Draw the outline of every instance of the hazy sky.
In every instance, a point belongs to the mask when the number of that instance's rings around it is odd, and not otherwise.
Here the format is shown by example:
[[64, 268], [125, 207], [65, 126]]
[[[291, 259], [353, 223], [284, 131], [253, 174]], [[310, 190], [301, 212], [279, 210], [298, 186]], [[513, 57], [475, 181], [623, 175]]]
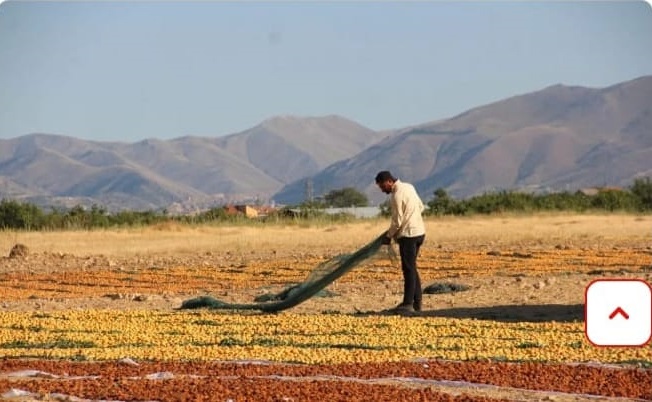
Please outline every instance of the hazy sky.
[[106, 141], [137, 141], [144, 138], [167, 139], [186, 135], [217, 136], [245, 130], [274, 115], [317, 116], [339, 114], [375, 130], [397, 128], [453, 116], [476, 106], [557, 84], [603, 87], [652, 73], [652, 7], [646, 2], [534, 2], [527, 1], [477, 2], [237, 2], [201, 1], [39, 2], [10, 0], [0, 4], [0, 139], [39, 132]]

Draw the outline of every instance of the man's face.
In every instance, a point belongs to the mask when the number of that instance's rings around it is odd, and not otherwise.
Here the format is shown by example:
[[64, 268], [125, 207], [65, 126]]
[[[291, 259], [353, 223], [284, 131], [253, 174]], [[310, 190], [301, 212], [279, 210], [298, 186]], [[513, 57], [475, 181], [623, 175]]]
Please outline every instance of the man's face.
[[393, 185], [393, 181], [389, 180], [387, 180], [377, 183], [378, 186], [383, 193], [390, 194]]

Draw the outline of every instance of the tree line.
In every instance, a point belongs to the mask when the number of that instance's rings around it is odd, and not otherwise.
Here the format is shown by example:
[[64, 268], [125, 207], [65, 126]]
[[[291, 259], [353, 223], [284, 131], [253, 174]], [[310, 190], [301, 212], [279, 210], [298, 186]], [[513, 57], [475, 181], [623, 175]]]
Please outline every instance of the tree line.
[[[574, 212], [601, 211], [613, 212], [618, 211], [634, 213], [644, 213], [652, 211], [652, 181], [649, 177], [635, 179], [631, 187], [625, 189], [607, 188], [596, 188], [594, 193], [579, 191], [572, 192], [568, 191], [536, 194], [519, 191], [494, 191], [464, 199], [454, 199], [442, 188], [436, 189], [431, 200], [427, 202], [425, 215], [464, 215], [515, 212], [569, 211]], [[332, 191], [316, 201], [302, 204], [302, 207], [317, 209], [330, 206], [337, 207], [348, 207], [352, 206], [361, 207], [368, 206], [368, 201], [365, 195], [353, 188], [347, 188]], [[387, 201], [381, 205], [381, 213], [386, 216], [390, 213]]]
[[[490, 192], [464, 199], [454, 199], [441, 187], [435, 191], [431, 200], [427, 202], [425, 216], [489, 214], [511, 212], [523, 212], [564, 211], [577, 212], [600, 211], [613, 212], [648, 213], [652, 212], [652, 180], [647, 177], [636, 179], [631, 187], [624, 189], [603, 188], [590, 195], [582, 191], [570, 192], [557, 192], [545, 194], [534, 194], [516, 191], [502, 191]], [[199, 214], [171, 216], [165, 211], [123, 211], [111, 213], [101, 206], [94, 205], [90, 208], [76, 206], [68, 210], [51, 209], [48, 213], [35, 205], [4, 198], [0, 203], [0, 228], [9, 229], [40, 230], [84, 229], [135, 226], [144, 226], [170, 221], [195, 224], [211, 222], [232, 222], [248, 220], [240, 215], [229, 215], [223, 207], [216, 206]], [[367, 196], [355, 189], [349, 187], [332, 191], [320, 199], [281, 209], [267, 219], [281, 220], [286, 219], [328, 219], [332, 221], [339, 221], [351, 219], [343, 214], [328, 217], [322, 210], [328, 207], [361, 207], [368, 206]], [[381, 206], [381, 214], [385, 216], [389, 215], [389, 207], [386, 201]], [[299, 213], [287, 213], [298, 209]]]
[[649, 177], [636, 179], [632, 186], [626, 189], [606, 188], [597, 188], [593, 194], [580, 191], [571, 192], [567, 191], [542, 194], [536, 194], [514, 191], [506, 191], [490, 192], [466, 199], [456, 200], [450, 197], [445, 190], [440, 188], [434, 192], [434, 198], [428, 202], [427, 213], [431, 215], [456, 215], [487, 214], [507, 212], [526, 212], [562, 211], [579, 212], [596, 211], [642, 213], [652, 212], [652, 182]]
[[[122, 211], [110, 213], [103, 207], [96, 205], [88, 208], [78, 205], [66, 211], [58, 209], [53, 209], [49, 212], [44, 211], [35, 205], [12, 200], [3, 199], [0, 203], [0, 228], [9, 229], [44, 230], [89, 229], [100, 228], [146, 226], [164, 222], [175, 221], [182, 223], [201, 223], [229, 219], [224, 208], [216, 207], [197, 215], [177, 216], [169, 216], [166, 211]], [[238, 219], [232, 216], [232, 220]]]

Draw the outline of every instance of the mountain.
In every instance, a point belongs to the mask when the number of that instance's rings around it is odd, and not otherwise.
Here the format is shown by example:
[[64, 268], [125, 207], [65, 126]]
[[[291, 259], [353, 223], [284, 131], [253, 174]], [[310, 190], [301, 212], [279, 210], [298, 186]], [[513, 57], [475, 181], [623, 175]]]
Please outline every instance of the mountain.
[[376, 132], [344, 118], [336, 116], [302, 118], [286, 116], [269, 119], [254, 128], [225, 137], [184, 137], [166, 141], [151, 139], [130, 143], [88, 141], [60, 135], [32, 134], [8, 140], [0, 140], [0, 198], [19, 198], [44, 204], [71, 206], [82, 204], [98, 203], [112, 210], [127, 209], [157, 209], [179, 202], [187, 204], [190, 209], [210, 206], [216, 203], [260, 198], [267, 199], [285, 184], [317, 172], [338, 160], [350, 157], [383, 138], [384, 134]]
[[222, 137], [187, 136], [169, 140], [147, 139], [133, 143], [88, 141], [61, 135], [35, 134], [0, 141], [0, 198], [22, 199], [42, 205], [65, 206], [100, 204], [110, 210], [172, 208], [181, 212], [191, 212], [222, 203], [273, 199], [279, 203], [297, 203], [304, 200], [307, 181], [311, 183], [314, 195], [318, 196], [342, 187], [355, 187], [365, 192], [374, 204], [387, 198], [376, 187], [373, 178], [379, 170], [389, 169], [403, 180], [412, 182], [425, 200], [431, 199], [434, 191], [440, 186], [456, 197], [465, 197], [492, 190], [517, 189], [532, 191], [562, 190], [604, 185], [628, 187], [636, 176], [652, 175], [652, 75], [603, 88], [557, 85], [471, 109], [454, 117], [398, 129], [377, 132], [339, 116], [309, 117], [279, 116], [268, 119], [247, 130]]
[[273, 197], [280, 203], [294, 203], [303, 200], [306, 179], [311, 180], [316, 196], [334, 189], [351, 186], [365, 192], [373, 203], [382, 202], [385, 198], [372, 181], [379, 170], [390, 169], [397, 177], [414, 184], [424, 199], [431, 199], [434, 191], [441, 186], [455, 197], [466, 197], [488, 191], [504, 189], [519, 189], [533, 191], [561, 190], [604, 185], [627, 186], [639, 175], [652, 175], [652, 75], [603, 88], [589, 88], [574, 86], [556, 85], [472, 109], [449, 119], [407, 128], [377, 143], [351, 158], [336, 162], [317, 174], [289, 184]]
[[216, 144], [233, 155], [249, 163], [281, 183], [288, 183], [309, 175], [315, 174], [334, 162], [351, 157], [381, 139], [383, 135], [339, 116], [313, 117], [300, 118], [291, 116], [279, 116], [264, 121], [257, 126], [243, 132], [215, 139]]

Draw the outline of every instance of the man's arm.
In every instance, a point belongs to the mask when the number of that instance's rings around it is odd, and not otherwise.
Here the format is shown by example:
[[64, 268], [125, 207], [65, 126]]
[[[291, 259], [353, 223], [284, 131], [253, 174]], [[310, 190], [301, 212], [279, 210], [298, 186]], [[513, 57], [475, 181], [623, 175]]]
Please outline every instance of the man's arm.
[[392, 239], [395, 239], [396, 236], [400, 231], [405, 224], [404, 219], [405, 214], [404, 208], [405, 204], [404, 195], [402, 191], [396, 191], [390, 199], [390, 203], [392, 215], [391, 220], [390, 226], [387, 232], [387, 236]]

